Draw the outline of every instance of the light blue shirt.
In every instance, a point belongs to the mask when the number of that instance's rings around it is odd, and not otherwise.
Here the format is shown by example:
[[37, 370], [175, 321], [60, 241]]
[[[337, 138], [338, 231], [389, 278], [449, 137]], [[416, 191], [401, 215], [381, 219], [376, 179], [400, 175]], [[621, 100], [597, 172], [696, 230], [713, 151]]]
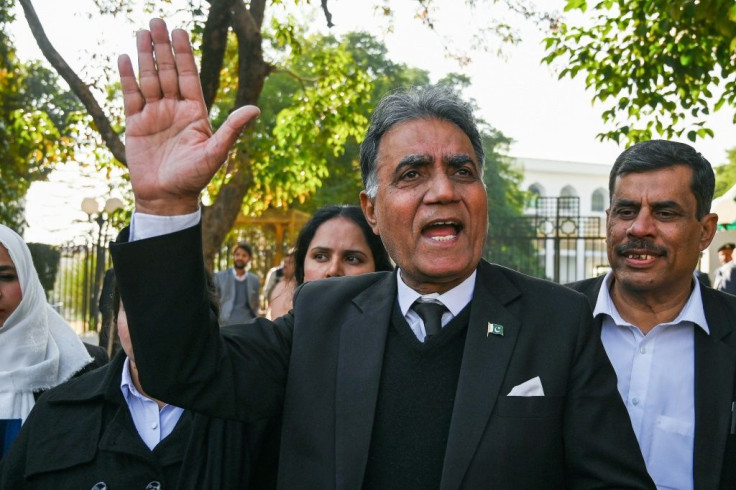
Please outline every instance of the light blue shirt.
[[699, 284], [696, 280], [692, 293], [678, 316], [671, 322], [657, 325], [646, 335], [622, 318], [613, 303], [609, 291], [614, 275], [609, 271], [599, 293], [593, 315], [604, 315], [602, 325], [602, 342], [617, 374], [618, 389], [627, 409], [648, 470], [658, 489], [693, 490], [694, 416], [694, 328], [700, 328], [709, 335]]
[[426, 336], [424, 325], [421, 318], [411, 307], [414, 302], [420, 297], [425, 300], [442, 303], [448, 310], [442, 316], [441, 322], [442, 328], [461, 312], [463, 308], [472, 300], [474, 289], [476, 275], [476, 271], [458, 285], [443, 294], [433, 293], [426, 295], [422, 295], [404, 283], [400, 269], [397, 274], [397, 286], [399, 307], [407, 322], [418, 339], [423, 342]]
[[133, 383], [130, 373], [130, 360], [126, 357], [123, 367], [120, 387], [139, 436], [149, 449], [153, 450], [157, 444], [171, 434], [183, 413], [183, 409], [172, 405], [165, 405], [160, 411], [156, 402], [140, 393]]

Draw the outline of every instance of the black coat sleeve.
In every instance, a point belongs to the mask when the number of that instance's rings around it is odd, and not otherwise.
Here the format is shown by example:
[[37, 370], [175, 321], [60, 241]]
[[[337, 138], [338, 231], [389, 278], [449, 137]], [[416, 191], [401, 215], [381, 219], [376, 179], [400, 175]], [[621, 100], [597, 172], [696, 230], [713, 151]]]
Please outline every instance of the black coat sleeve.
[[201, 229], [200, 225], [175, 233], [138, 241], [112, 244], [111, 250], [121, 298], [125, 308], [136, 361], [142, 385], [149, 395], [171, 404], [217, 417], [253, 421], [279, 413], [282, 405], [291, 343], [292, 318], [288, 315], [273, 323], [259, 317], [245, 326], [237, 325], [221, 329], [210, 307], [204, 264], [202, 258]]

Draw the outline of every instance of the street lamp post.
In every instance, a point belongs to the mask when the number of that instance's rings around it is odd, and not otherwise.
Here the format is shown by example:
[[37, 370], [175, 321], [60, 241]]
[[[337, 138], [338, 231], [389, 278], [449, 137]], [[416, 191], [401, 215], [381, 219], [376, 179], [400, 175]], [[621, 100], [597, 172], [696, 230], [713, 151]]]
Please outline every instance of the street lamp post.
[[[94, 221], [97, 225], [97, 236], [95, 241], [94, 229], [90, 229], [91, 245], [95, 247], [94, 260], [94, 268], [88, 268], [85, 277], [85, 290], [89, 292], [85, 296], [88, 307], [89, 316], [85, 324], [85, 332], [90, 325], [96, 331], [99, 314], [99, 309], [97, 300], [100, 290], [102, 277], [104, 273], [106, 261], [106, 249], [104, 245], [104, 241], [108, 232], [107, 228], [109, 216], [115, 211], [123, 207], [122, 201], [117, 198], [109, 198], [101, 208], [97, 199], [88, 197], [82, 200], [81, 207], [87, 216], [90, 223]], [[93, 279], [92, 288], [88, 288], [90, 275]]]

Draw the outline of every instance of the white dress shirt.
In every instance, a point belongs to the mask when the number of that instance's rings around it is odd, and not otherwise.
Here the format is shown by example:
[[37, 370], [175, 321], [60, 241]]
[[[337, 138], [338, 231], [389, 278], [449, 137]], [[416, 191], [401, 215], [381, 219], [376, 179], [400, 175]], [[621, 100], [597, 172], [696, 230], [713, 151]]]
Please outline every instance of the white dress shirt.
[[458, 285], [443, 294], [433, 293], [426, 295], [422, 295], [405, 284], [401, 276], [401, 269], [397, 273], [397, 286], [399, 307], [401, 311], [415, 335], [422, 343], [427, 335], [421, 318], [411, 307], [414, 302], [420, 297], [425, 300], [442, 303], [448, 310], [442, 316], [441, 322], [442, 328], [461, 312], [463, 308], [472, 300], [474, 289], [476, 275], [476, 271]]
[[126, 357], [123, 367], [120, 387], [138, 434], [149, 449], [153, 450], [157, 444], [171, 434], [183, 413], [183, 409], [172, 405], [166, 405], [159, 410], [158, 403], [140, 393], [135, 387], [130, 374], [130, 360]]
[[196, 225], [201, 220], [201, 207], [196, 212], [184, 215], [166, 216], [153, 215], [136, 212], [132, 213], [129, 234], [129, 240], [131, 241], [154, 237], [176, 232]]
[[649, 472], [659, 489], [693, 490], [694, 404], [694, 328], [700, 328], [709, 335], [699, 284], [694, 278], [695, 286], [683, 309], [673, 321], [657, 325], [646, 335], [621, 317], [612, 300], [609, 291], [614, 274], [609, 271], [599, 293], [593, 315], [604, 315], [602, 325], [602, 342], [617, 374], [618, 389], [627, 408]]

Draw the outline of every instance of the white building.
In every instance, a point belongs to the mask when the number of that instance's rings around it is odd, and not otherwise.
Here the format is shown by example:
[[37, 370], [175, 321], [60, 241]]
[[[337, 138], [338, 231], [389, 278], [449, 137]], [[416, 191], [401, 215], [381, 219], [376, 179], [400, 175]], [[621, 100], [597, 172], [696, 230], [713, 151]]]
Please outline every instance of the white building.
[[[605, 236], [605, 211], [609, 205], [608, 184], [608, 176], [613, 163], [607, 164], [576, 162], [526, 158], [515, 158], [524, 173], [522, 188], [542, 197], [575, 196], [579, 198], [579, 215], [585, 217], [598, 217], [601, 223], [600, 236]], [[569, 246], [561, 251], [563, 262], [568, 263], [570, 267], [562, 267], [560, 282], [568, 282], [593, 276], [606, 270], [607, 257], [597, 249], [592, 250], [581, 241], [575, 247]], [[709, 248], [704, 252], [700, 267], [712, 277], [720, 264], [717, 257], [717, 248], [725, 242], [736, 242], [736, 230], [718, 230]], [[736, 221], [736, 185], [729, 192], [713, 201], [712, 211], [719, 214], [719, 224], [729, 224]], [[554, 278], [552, 261], [546, 261], [545, 267], [549, 278]], [[533, 215], [537, 210], [531, 201], [524, 214]], [[553, 251], [548, 240], [545, 253], [552, 255]]]

